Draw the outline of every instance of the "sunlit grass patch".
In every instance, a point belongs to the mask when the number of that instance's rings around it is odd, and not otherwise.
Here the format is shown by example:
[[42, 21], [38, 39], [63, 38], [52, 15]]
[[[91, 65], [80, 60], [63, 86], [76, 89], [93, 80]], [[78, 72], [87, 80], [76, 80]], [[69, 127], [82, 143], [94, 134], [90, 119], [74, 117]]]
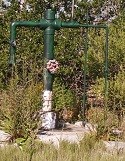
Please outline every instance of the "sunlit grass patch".
[[45, 144], [38, 140], [35, 140], [29, 139], [21, 148], [17, 146], [11, 145], [6, 146], [2, 148], [0, 148], [0, 161], [124, 161], [125, 159], [125, 153], [123, 152], [120, 153], [116, 151], [114, 152], [109, 152], [105, 147], [104, 143], [101, 141], [100, 141], [94, 136], [90, 134], [88, 135], [87, 135], [78, 143], [80, 144], [74, 143], [70, 143], [67, 141], [61, 141], [58, 148], [52, 144]]

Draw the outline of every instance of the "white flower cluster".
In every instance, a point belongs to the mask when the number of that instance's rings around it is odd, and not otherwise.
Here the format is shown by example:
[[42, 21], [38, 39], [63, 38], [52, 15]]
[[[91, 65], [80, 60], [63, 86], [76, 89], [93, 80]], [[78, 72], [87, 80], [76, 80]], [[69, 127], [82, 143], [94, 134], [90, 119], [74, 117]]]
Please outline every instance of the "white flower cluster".
[[46, 67], [49, 72], [53, 74], [56, 73], [56, 72], [59, 68], [59, 64], [58, 63], [54, 58], [53, 60], [49, 60], [47, 63], [47, 67]]

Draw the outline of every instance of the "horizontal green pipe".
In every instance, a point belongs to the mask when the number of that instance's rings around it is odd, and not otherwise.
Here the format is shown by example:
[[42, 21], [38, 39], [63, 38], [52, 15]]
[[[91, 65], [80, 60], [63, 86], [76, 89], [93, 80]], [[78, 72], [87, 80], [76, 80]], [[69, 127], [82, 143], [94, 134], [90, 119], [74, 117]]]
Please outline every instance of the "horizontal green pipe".
[[101, 28], [106, 29], [107, 27], [107, 26], [102, 24], [98, 25], [88, 24], [80, 24], [80, 27], [91, 28]]
[[80, 26], [80, 24], [76, 21], [71, 21], [69, 22], [63, 22], [61, 23], [61, 27], [68, 28], [79, 28]]
[[82, 27], [87, 28], [106, 28], [107, 26], [102, 24], [98, 25], [88, 24], [81, 24], [76, 21], [65, 22], [61, 22], [61, 21], [57, 19], [51, 22], [49, 22], [45, 19], [41, 19], [43, 20], [37, 22], [35, 21], [17, 21], [12, 23], [11, 26], [14, 28], [22, 26], [27, 27], [39, 27], [43, 29], [44, 29], [50, 26], [55, 29], [60, 29], [61, 27], [68, 28], [78, 28]]
[[48, 27], [49, 23], [45, 20], [42, 19], [41, 21], [36, 21], [38, 22], [34, 21], [16, 21], [11, 23], [10, 28], [10, 51], [9, 64], [13, 64], [14, 66], [16, 59], [15, 57], [17, 56], [15, 54], [16, 50], [16, 41], [15, 43], [16, 35], [16, 28], [19, 27], [38, 27], [42, 29], [44, 29]]
[[48, 27], [48, 22], [46, 20], [42, 19], [41, 21], [16, 21], [11, 24], [12, 28], [16, 29], [14, 28], [18, 27], [39, 27], [44, 28]]
[[[10, 49], [10, 58], [9, 63], [11, 64], [15, 64], [15, 59], [16, 45], [15, 41], [16, 37], [16, 28], [19, 27], [38, 27], [44, 30], [46, 30], [46, 35], [51, 35], [51, 31], [53, 35], [54, 30], [57, 30], [61, 28], [61, 27], [68, 28], [78, 28], [82, 27], [87, 28], [102, 28], [107, 30], [109, 28], [105, 25], [101, 25], [85, 24], [81, 24], [76, 21], [64, 22], [59, 21], [61, 20], [56, 19], [54, 20], [42, 19], [39, 21], [18, 21], [11, 23], [10, 32], [11, 32], [10, 43], [11, 44]], [[50, 29], [52, 30], [49, 30]]]
[[71, 21], [69, 22], [63, 22], [61, 23], [61, 27], [68, 28], [78, 28], [82, 27], [87, 28], [107, 28], [107, 25], [100, 24], [100, 25], [86, 24], [81, 24], [76, 21]]

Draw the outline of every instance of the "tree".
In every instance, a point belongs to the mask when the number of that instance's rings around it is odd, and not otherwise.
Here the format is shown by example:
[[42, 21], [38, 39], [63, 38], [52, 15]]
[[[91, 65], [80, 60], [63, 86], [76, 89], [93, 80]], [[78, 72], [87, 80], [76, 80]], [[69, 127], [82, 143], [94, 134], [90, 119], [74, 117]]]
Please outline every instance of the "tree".
[[[80, 30], [64, 29], [66, 30], [61, 30], [56, 33], [55, 41], [57, 42], [57, 46], [55, 46], [55, 52], [56, 58], [60, 63], [60, 69], [57, 74], [59, 80], [66, 88], [70, 88], [76, 95], [82, 99], [83, 88], [84, 56], [84, 44], [85, 30]], [[25, 82], [33, 79], [36, 81], [42, 81], [43, 59], [43, 36], [42, 32], [38, 29], [33, 28], [29, 29], [25, 28], [18, 30], [17, 28], [17, 64], [16, 71], [20, 78], [20, 82]], [[31, 0], [25, 2], [24, 7], [20, 11], [20, 4], [15, 0], [13, 0], [10, 7], [8, 7], [4, 16], [0, 18], [1, 23], [0, 26], [0, 44], [1, 42], [0, 51], [1, 58], [0, 65], [0, 76], [1, 86], [3, 86], [10, 76], [10, 74], [7, 74], [9, 69], [8, 63], [9, 51], [9, 26], [11, 22], [18, 20], [39, 20], [43, 16], [43, 12], [48, 1], [43, 1], [39, 0], [35, 1]], [[119, 15], [119, 12], [122, 12], [122, 1], [108, 1], [107, 5], [106, 1], [98, 1], [94, 0], [92, 1], [76, 1], [74, 19], [76, 19], [82, 23], [86, 23], [86, 13], [88, 10], [89, 23], [103, 23], [109, 21], [112, 15]], [[88, 34], [89, 34], [89, 39], [91, 42], [89, 45], [88, 70], [87, 68], [88, 87], [95, 80], [97, 76], [102, 78], [103, 72], [102, 57], [100, 56], [103, 51], [103, 39], [104, 35], [103, 31], [95, 31], [90, 30]], [[59, 1], [51, 0], [50, 2], [52, 6], [56, 6], [61, 19], [63, 20], [67, 20], [71, 19], [71, 1]], [[112, 67], [116, 66], [119, 56], [114, 50], [114, 46], [110, 43], [110, 52], [114, 52], [113, 56], [112, 58], [110, 53], [110, 68], [113, 72]], [[112, 26], [110, 30], [112, 34], [111, 33], [110, 39], [114, 40], [114, 31], [117, 27]], [[26, 5], [30, 6], [31, 10], [27, 11]], [[120, 48], [116, 42], [116, 48], [120, 50]], [[114, 11], [109, 12], [108, 7]], [[99, 17], [97, 22], [94, 21]], [[109, 15], [107, 18], [107, 12]], [[113, 59], [115, 56], [115, 62]], [[116, 20], [112, 23], [117, 22]], [[118, 60], [121, 62], [121, 59]]]

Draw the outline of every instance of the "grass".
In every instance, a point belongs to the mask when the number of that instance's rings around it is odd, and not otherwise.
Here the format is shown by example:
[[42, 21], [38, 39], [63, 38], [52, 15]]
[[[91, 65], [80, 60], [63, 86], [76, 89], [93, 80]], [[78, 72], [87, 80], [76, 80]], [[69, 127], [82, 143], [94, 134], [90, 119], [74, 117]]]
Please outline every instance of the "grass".
[[125, 161], [125, 153], [116, 151], [112, 153], [107, 151], [103, 144], [100, 140], [102, 139], [107, 140], [116, 140], [116, 137], [112, 139], [110, 135], [112, 128], [118, 128], [118, 119], [114, 113], [108, 111], [106, 120], [104, 120], [104, 109], [100, 108], [93, 108], [89, 109], [87, 116], [89, 122], [95, 125], [98, 124], [97, 131], [97, 135], [88, 135], [84, 137], [85, 138], [78, 143], [80, 144], [72, 144], [66, 141], [60, 142], [60, 146], [58, 148], [51, 144], [43, 144], [42, 142], [35, 140], [38, 128], [39, 119], [39, 115], [33, 115], [38, 113], [41, 108], [41, 99], [40, 95], [43, 88], [42, 84], [38, 84], [30, 83], [23, 86], [18, 86], [18, 80], [14, 80], [7, 89], [1, 92], [0, 109], [0, 127], [6, 131], [6, 132], [10, 133], [12, 137], [12, 141], [17, 143], [19, 145], [15, 147], [12, 143], [11, 145], [0, 148], [0, 161]]
[[51, 144], [43, 144], [42, 142], [34, 140], [29, 139], [21, 148], [13, 145], [11, 145], [4, 147], [0, 148], [0, 161], [124, 161], [125, 159], [125, 154], [124, 152], [120, 153], [114, 152], [108, 152], [102, 142], [94, 138], [96, 137], [92, 135], [88, 135], [82, 140], [81, 140], [79, 144], [72, 143], [72, 144], [66, 141], [64, 141], [60, 142], [60, 144], [59, 148], [58, 148]]
[[11, 134], [13, 140], [17, 139], [18, 138], [22, 138], [26, 139], [34, 133], [35, 134], [38, 128], [38, 126], [40, 122], [40, 117], [39, 113], [41, 105], [41, 98], [40, 96], [42, 88], [43, 88], [41, 83], [37, 84], [38, 83], [31, 82], [28, 84], [24, 86], [18, 85], [18, 78], [17, 80], [13, 80], [8, 87], [8, 89], [1, 92], [0, 98], [0, 128], [5, 131]]

